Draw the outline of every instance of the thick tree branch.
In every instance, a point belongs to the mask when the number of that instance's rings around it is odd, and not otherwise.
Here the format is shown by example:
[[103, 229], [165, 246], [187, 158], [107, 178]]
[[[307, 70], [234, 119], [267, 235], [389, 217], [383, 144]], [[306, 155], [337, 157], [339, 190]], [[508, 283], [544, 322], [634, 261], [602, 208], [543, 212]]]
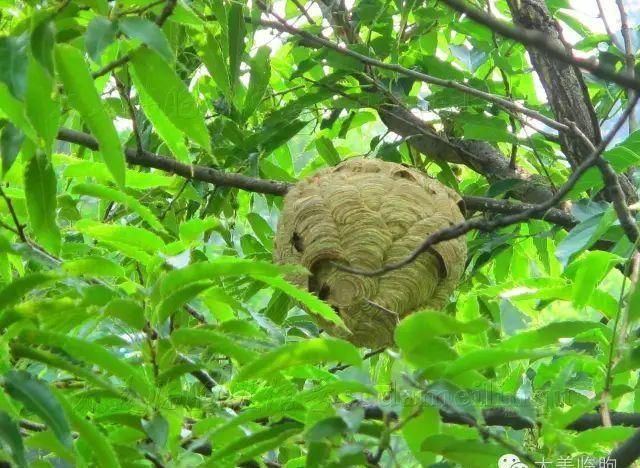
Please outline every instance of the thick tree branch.
[[[158, 169], [190, 179], [198, 180], [221, 186], [233, 187], [254, 192], [276, 195], [284, 195], [290, 187], [289, 183], [254, 178], [239, 174], [225, 172], [204, 166], [185, 164], [173, 159], [144, 150], [139, 155], [136, 149], [126, 148], [125, 153], [128, 163]], [[58, 131], [58, 139], [77, 144], [97, 151], [99, 147], [97, 140], [90, 135], [69, 129], [63, 128]]]
[[[439, 161], [464, 164], [488, 178], [491, 182], [516, 179], [522, 181], [512, 192], [515, 197], [524, 201], [536, 203], [546, 201], [554, 194], [547, 185], [537, 181], [527, 174], [510, 166], [509, 161], [493, 146], [485, 142], [474, 140], [449, 140], [444, 136], [439, 135], [423, 121], [416, 116], [392, 95], [372, 77], [365, 76], [370, 83], [386, 96], [387, 102], [376, 107], [382, 121], [390, 130], [406, 139], [410, 139], [410, 144], [419, 151]], [[275, 22], [261, 20], [260, 24], [296, 35], [310, 43], [329, 48], [337, 52], [357, 59], [370, 66], [394, 71], [424, 82], [454, 89], [481, 98], [498, 105], [509, 111], [524, 114], [559, 130], [569, 130], [568, 126], [502, 97], [493, 95], [454, 81], [441, 79], [394, 64], [383, 62], [356, 52], [326, 39], [312, 34], [290, 25], [283, 19], [272, 13], [279, 20]]]
[[[527, 44], [527, 49], [533, 65], [543, 85], [551, 107], [558, 120], [569, 125], [572, 131], [560, 130], [560, 143], [563, 151], [573, 168], [577, 167], [601, 140], [600, 127], [580, 70], [575, 66], [552, 57], [542, 50]], [[563, 40], [560, 27], [552, 17], [543, 0], [512, 0], [508, 3], [515, 22], [521, 27], [533, 31], [538, 31], [546, 36], [559, 47], [563, 47], [570, 53], [570, 46]], [[600, 159], [597, 165], [607, 182], [607, 189], [604, 195], [613, 202], [621, 218], [625, 218], [622, 206], [626, 206], [626, 199], [634, 201], [637, 199], [633, 185], [624, 174], [617, 175], [604, 160]], [[628, 234], [632, 234], [633, 229], [629, 223], [622, 222]], [[616, 199], [622, 192], [621, 200]]]
[[[478, 218], [472, 219], [435, 232], [427, 237], [413, 252], [402, 260], [384, 265], [381, 269], [373, 270], [363, 270], [335, 262], [336, 267], [343, 271], [364, 276], [378, 276], [403, 267], [413, 262], [423, 253], [428, 251], [435, 245], [441, 242], [459, 237], [473, 230], [478, 230], [488, 232], [494, 231], [499, 228], [508, 226], [526, 221], [535, 216], [544, 215], [548, 210], [561, 202], [564, 197], [568, 194], [586, 171], [590, 168], [598, 164], [602, 153], [611, 142], [628, 117], [632, 106], [629, 106], [609, 134], [588, 157], [576, 168], [567, 181], [549, 200], [533, 206], [521, 212], [489, 220]], [[635, 231], [634, 233], [637, 239], [637, 228], [634, 224]]]
[[550, 39], [542, 32], [526, 29], [516, 28], [511, 25], [485, 13], [461, 0], [441, 0], [452, 8], [465, 14], [472, 19], [486, 26], [504, 36], [522, 43], [536, 48], [554, 58], [581, 68], [604, 80], [612, 82], [624, 87], [640, 91], [640, 81], [625, 74], [616, 73], [608, 67], [599, 64], [594, 60], [576, 57], [571, 54], [561, 45]]
[[[293, 184], [267, 179], [259, 179], [235, 173], [229, 173], [203, 166], [185, 164], [170, 158], [144, 150], [139, 154], [136, 148], [126, 148], [125, 153], [128, 163], [145, 167], [158, 169], [190, 179], [210, 183], [217, 186], [230, 187], [253, 192], [284, 196]], [[467, 210], [508, 214], [520, 213], [536, 205], [519, 203], [507, 200], [500, 200], [486, 197], [470, 196], [463, 196]], [[94, 150], [99, 150], [98, 141], [89, 134], [69, 129], [63, 128], [58, 131], [58, 140], [76, 144]], [[551, 208], [547, 213], [531, 216], [560, 226], [566, 229], [570, 229], [577, 224], [577, 220], [568, 213], [556, 208]]]
[[[612, 461], [615, 461], [615, 468], [626, 468], [632, 465], [640, 456], [640, 429], [634, 435], [611, 452], [607, 458]], [[603, 464], [599, 466], [608, 466]]]

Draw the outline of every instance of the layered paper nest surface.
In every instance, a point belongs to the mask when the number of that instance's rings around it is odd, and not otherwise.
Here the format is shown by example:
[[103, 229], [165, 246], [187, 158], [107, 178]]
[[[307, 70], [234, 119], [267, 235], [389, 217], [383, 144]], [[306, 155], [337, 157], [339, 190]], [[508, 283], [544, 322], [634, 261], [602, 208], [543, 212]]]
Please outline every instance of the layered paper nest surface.
[[351, 331], [350, 335], [323, 320], [318, 322], [329, 334], [347, 339], [356, 345], [374, 348], [392, 345], [395, 325], [408, 314], [425, 308], [438, 309], [444, 305], [457, 285], [462, 274], [466, 257], [465, 237], [439, 243], [408, 266], [377, 277], [366, 277], [341, 271], [334, 264], [345, 264], [358, 269], [373, 270], [405, 258], [430, 234], [464, 220], [460, 207], [461, 199], [456, 192], [422, 173], [395, 163], [359, 158], [355, 158], [321, 171], [299, 182], [286, 195], [278, 225], [274, 248], [274, 260], [278, 263], [303, 265], [310, 275], [298, 274], [288, 279], [299, 286], [307, 289], [332, 306]]

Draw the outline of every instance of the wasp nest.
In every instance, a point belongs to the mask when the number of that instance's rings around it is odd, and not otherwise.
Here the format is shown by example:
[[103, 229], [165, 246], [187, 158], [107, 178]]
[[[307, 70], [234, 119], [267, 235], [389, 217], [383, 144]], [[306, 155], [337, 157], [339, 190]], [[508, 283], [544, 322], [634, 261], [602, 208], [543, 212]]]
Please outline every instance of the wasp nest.
[[376, 270], [387, 264], [404, 259], [429, 235], [439, 230], [460, 222], [464, 219], [459, 206], [462, 202], [457, 193], [420, 172], [395, 163], [358, 158], [345, 161], [337, 166], [323, 170], [295, 185], [285, 197], [275, 240], [274, 259], [277, 263], [300, 264], [311, 273], [288, 278], [299, 286], [307, 289], [332, 306], [350, 330], [351, 335], [320, 318], [319, 323], [329, 334], [347, 339], [357, 345], [375, 348], [392, 345], [394, 329], [399, 320], [415, 311], [426, 308], [442, 308], [457, 285], [463, 271], [466, 254], [465, 240], [461, 238], [439, 243], [408, 266], [374, 277], [366, 277], [341, 271], [335, 265], [342, 263], [361, 270]]

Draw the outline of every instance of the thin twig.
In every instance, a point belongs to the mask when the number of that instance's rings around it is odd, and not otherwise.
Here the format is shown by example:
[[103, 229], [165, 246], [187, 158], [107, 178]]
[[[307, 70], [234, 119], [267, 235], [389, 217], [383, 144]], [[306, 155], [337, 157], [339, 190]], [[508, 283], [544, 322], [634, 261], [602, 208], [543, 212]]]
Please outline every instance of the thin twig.
[[399, 64], [383, 62], [371, 57], [341, 46], [338, 44], [319, 36], [312, 34], [288, 24], [285, 20], [271, 11], [271, 13], [278, 21], [262, 21], [261, 23], [272, 28], [282, 30], [301, 37], [316, 44], [330, 49], [342, 54], [356, 59], [368, 65], [398, 73], [426, 83], [454, 89], [490, 102], [509, 110], [521, 113], [537, 120], [552, 128], [561, 131], [569, 130], [567, 126], [538, 112], [505, 98], [482, 91], [455, 81], [438, 78], [421, 72], [403, 67]]
[[22, 242], [27, 243], [29, 242], [27, 237], [24, 231], [24, 225], [21, 224], [18, 218], [12, 202], [10, 198], [6, 194], [0, 185], [0, 195], [4, 200], [8, 208], [17, 231], [18, 235]]
[[613, 45], [622, 51], [624, 50], [621, 44], [620, 44], [611, 28], [606, 16], [602, 3], [602, 0], [595, 0], [599, 11], [599, 15], [601, 19], [604, 26], [605, 30], [611, 41]]
[[[616, 0], [621, 20], [621, 32], [624, 42], [625, 70], [629, 77], [635, 78], [635, 58], [629, 25], [628, 16], [622, 0]], [[629, 132], [631, 133], [635, 131], [638, 125], [634, 109], [629, 116]], [[630, 102], [635, 100], [635, 96], [636, 92], [630, 88], [627, 91], [628, 99]]]
[[[109, 63], [92, 74], [92, 78], [94, 79], [107, 74], [119, 67], [127, 63], [131, 60], [131, 52], [130, 52], [117, 59]], [[177, 4], [177, 0], [166, 0], [166, 4], [159, 16], [156, 19], [156, 24], [160, 27], [163, 25], [172, 13]]]

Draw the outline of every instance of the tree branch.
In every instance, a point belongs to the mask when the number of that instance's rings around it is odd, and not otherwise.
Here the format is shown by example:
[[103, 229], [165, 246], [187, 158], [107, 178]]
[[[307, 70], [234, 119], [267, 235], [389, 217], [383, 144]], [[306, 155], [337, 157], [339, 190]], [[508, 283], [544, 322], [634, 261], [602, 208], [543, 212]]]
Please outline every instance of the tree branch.
[[[204, 166], [184, 164], [168, 157], [157, 154], [144, 150], [139, 154], [136, 148], [126, 148], [125, 153], [128, 163], [145, 167], [154, 168], [178, 175], [190, 180], [196, 180], [209, 183], [218, 186], [230, 187], [258, 193], [283, 196], [293, 186], [289, 183], [266, 179], [259, 179], [235, 173], [228, 173]], [[462, 196], [468, 210], [506, 214], [520, 213], [537, 205], [477, 196]], [[99, 150], [98, 142], [91, 135], [70, 129], [63, 128], [58, 131], [58, 140], [77, 144], [95, 151]], [[532, 215], [531, 218], [544, 220], [567, 229], [574, 227], [578, 222], [572, 215], [557, 208], [551, 208], [545, 213]]]
[[[235, 173], [228, 173], [205, 166], [185, 164], [173, 159], [144, 150], [139, 155], [136, 149], [126, 148], [125, 153], [128, 163], [158, 169], [187, 178], [207, 182], [219, 186], [233, 187], [254, 192], [275, 195], [284, 195], [290, 187], [289, 183], [270, 180], [258, 179]], [[93, 150], [99, 150], [98, 141], [90, 135], [70, 129], [63, 128], [59, 130], [57, 139], [77, 144]]]
[[478, 9], [467, 4], [462, 0], [441, 0], [447, 5], [504, 36], [522, 43], [536, 48], [563, 62], [571, 64], [588, 71], [600, 78], [617, 84], [624, 87], [640, 91], [640, 81], [625, 74], [616, 73], [609, 68], [600, 65], [594, 60], [576, 57], [566, 51], [564, 47], [551, 40], [544, 34], [538, 31], [520, 28], [515, 28], [511, 25], [485, 13]]
[[[621, 32], [624, 42], [625, 70], [628, 75], [632, 78], [635, 78], [635, 58], [629, 25], [628, 16], [622, 0], [616, 0], [621, 20]], [[629, 129], [630, 133], [635, 131], [637, 128], [637, 121], [634, 109], [629, 116]], [[627, 89], [628, 101], [633, 101], [636, 93], [631, 89]]]
[[[608, 460], [615, 461], [615, 468], [626, 468], [632, 465], [640, 456], [640, 429], [634, 435], [611, 452], [607, 458]], [[603, 464], [599, 466], [608, 466]]]
[[628, 117], [632, 106], [629, 106], [609, 134], [598, 146], [575, 170], [564, 185], [557, 191], [555, 195], [545, 202], [538, 204], [518, 213], [489, 220], [478, 218], [472, 219], [435, 232], [427, 237], [413, 252], [402, 260], [384, 265], [381, 269], [373, 270], [363, 270], [338, 263], [333, 264], [342, 271], [369, 277], [378, 276], [403, 267], [413, 262], [423, 253], [428, 251], [432, 246], [444, 241], [454, 239], [474, 230], [490, 232], [499, 228], [523, 222], [535, 216], [544, 215], [551, 208], [558, 204], [571, 190], [586, 171], [590, 168], [598, 164], [602, 153], [611, 142]]

